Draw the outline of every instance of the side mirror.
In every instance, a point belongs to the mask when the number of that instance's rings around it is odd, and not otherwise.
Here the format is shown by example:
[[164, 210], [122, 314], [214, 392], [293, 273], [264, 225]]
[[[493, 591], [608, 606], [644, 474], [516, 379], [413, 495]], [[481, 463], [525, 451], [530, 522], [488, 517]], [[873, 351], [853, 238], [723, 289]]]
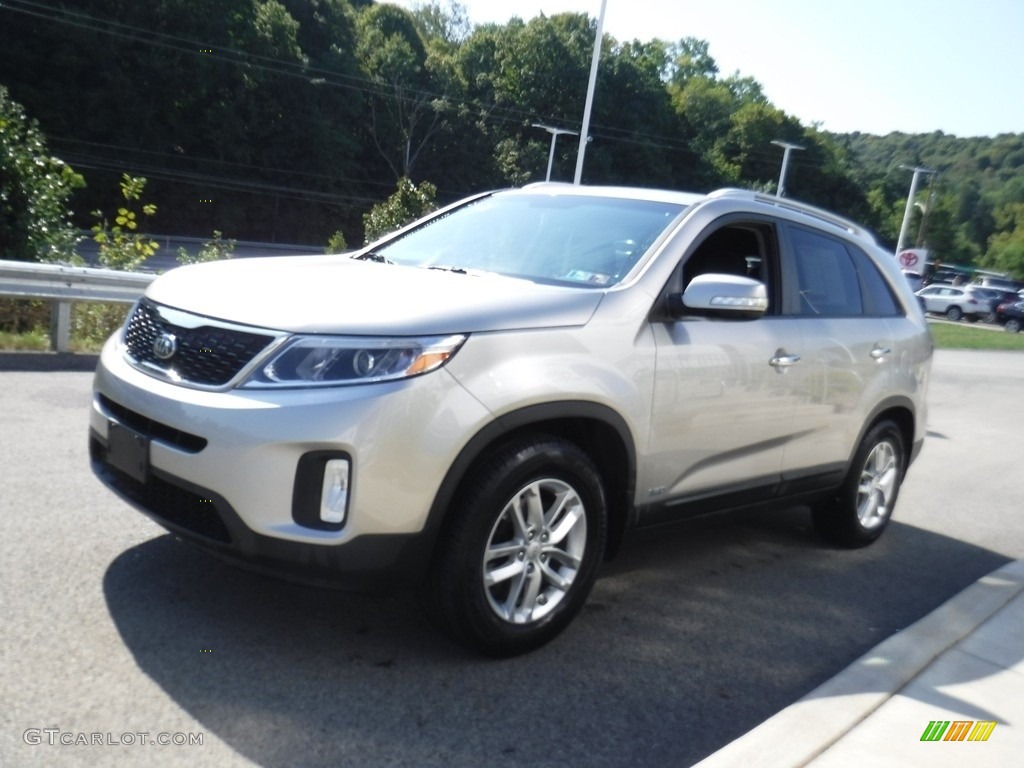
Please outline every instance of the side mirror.
[[698, 275], [691, 280], [681, 295], [669, 296], [669, 308], [673, 315], [694, 314], [736, 318], [741, 319], [755, 319], [764, 315], [768, 308], [767, 290], [764, 284], [751, 278], [725, 274], [710, 273]]

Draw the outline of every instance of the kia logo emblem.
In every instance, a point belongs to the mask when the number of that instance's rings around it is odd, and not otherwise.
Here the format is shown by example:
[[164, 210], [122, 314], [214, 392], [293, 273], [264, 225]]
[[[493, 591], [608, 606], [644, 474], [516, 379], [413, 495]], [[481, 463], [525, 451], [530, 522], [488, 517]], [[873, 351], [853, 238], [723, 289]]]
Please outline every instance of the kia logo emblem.
[[177, 341], [175, 335], [168, 333], [163, 333], [153, 342], [153, 352], [156, 357], [162, 360], [168, 359], [174, 355], [177, 350]]

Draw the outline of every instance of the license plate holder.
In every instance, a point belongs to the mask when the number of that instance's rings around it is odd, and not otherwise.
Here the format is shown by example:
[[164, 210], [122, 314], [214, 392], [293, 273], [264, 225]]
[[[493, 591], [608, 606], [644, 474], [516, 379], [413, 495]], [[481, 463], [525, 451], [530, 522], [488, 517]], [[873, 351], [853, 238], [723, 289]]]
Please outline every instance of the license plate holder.
[[141, 483], [147, 482], [150, 468], [149, 449], [150, 441], [148, 437], [111, 419], [108, 424], [107, 463]]

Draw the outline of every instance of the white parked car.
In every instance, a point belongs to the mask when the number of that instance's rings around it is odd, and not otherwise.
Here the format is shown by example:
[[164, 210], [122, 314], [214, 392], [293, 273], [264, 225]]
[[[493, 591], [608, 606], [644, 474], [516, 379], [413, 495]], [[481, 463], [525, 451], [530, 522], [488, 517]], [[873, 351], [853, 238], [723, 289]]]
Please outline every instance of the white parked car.
[[994, 311], [993, 298], [988, 291], [971, 286], [958, 286], [934, 283], [920, 290], [916, 293], [926, 313], [944, 315], [953, 322], [964, 319], [970, 322], [990, 317]]

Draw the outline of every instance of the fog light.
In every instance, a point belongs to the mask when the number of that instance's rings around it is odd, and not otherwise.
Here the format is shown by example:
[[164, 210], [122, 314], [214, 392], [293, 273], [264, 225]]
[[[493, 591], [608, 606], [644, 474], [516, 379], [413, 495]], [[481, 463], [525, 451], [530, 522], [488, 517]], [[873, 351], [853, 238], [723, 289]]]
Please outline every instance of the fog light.
[[324, 522], [334, 524], [341, 524], [345, 519], [347, 508], [350, 468], [348, 459], [330, 459], [325, 463], [324, 468], [320, 505], [320, 519]]

